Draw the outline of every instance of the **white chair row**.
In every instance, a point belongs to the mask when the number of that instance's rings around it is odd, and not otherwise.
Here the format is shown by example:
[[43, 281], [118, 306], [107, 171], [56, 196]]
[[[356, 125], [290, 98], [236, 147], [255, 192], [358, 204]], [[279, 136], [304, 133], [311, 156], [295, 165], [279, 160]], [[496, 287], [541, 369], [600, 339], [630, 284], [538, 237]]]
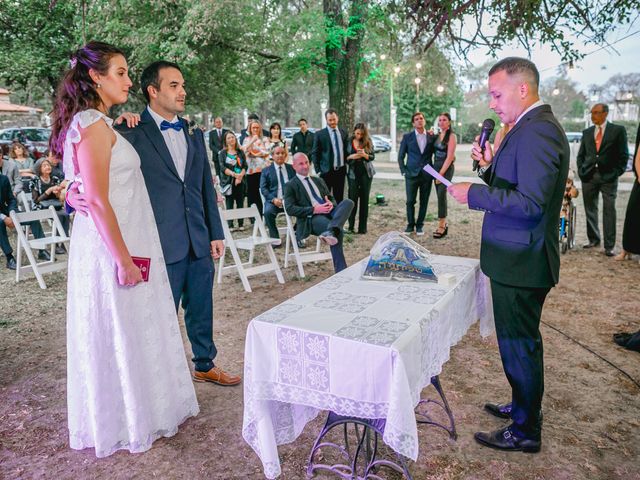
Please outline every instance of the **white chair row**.
[[[225, 236], [225, 244], [230, 250], [234, 265], [225, 265], [224, 254], [219, 260], [217, 281], [221, 284], [224, 273], [236, 270], [242, 282], [244, 289], [248, 292], [252, 291], [248, 280], [248, 276], [274, 271], [280, 284], [285, 282], [272, 245], [281, 239], [269, 237], [262, 219], [255, 204], [247, 208], [224, 210], [220, 207], [220, 215]], [[318, 237], [315, 250], [305, 252], [301, 252], [298, 246], [291, 218], [285, 211], [286, 226], [278, 228], [279, 232], [285, 234], [284, 268], [288, 267], [291, 260], [295, 260], [300, 278], [305, 276], [303, 263], [328, 260], [332, 259], [330, 251], [321, 251], [322, 243]], [[234, 238], [228, 226], [228, 220], [248, 219], [253, 221], [253, 228], [250, 236], [241, 238]], [[256, 247], [266, 247], [269, 263], [254, 265]], [[249, 252], [249, 260], [242, 263], [238, 250], [245, 250]]]

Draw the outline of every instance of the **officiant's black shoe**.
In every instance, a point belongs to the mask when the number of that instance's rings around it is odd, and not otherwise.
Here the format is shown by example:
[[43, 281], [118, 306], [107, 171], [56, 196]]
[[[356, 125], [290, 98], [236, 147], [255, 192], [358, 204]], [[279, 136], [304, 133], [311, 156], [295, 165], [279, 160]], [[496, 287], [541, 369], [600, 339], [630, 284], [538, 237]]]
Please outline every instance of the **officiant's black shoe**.
[[615, 343], [623, 347], [626, 347], [626, 345], [629, 340], [632, 336], [632, 334], [631, 333], [621, 332], [622, 333], [617, 333], [613, 335], [613, 339]]
[[615, 256], [615, 254], [613, 250], [611, 249], [605, 249], [605, 251], [604, 252], [607, 257], [611, 257]]
[[475, 433], [474, 437], [477, 442], [485, 446], [499, 450], [510, 451], [521, 451], [527, 453], [536, 453], [540, 451], [541, 447], [541, 440], [521, 437], [514, 433], [510, 425], [503, 428], [490, 432], [479, 432]]
[[600, 242], [588, 242], [588, 243], [583, 245], [583, 248], [586, 249], [598, 247], [600, 244]]
[[484, 406], [485, 410], [496, 417], [501, 418], [507, 419], [511, 418], [512, 404], [511, 402], [502, 404], [496, 403], [486, 403]]

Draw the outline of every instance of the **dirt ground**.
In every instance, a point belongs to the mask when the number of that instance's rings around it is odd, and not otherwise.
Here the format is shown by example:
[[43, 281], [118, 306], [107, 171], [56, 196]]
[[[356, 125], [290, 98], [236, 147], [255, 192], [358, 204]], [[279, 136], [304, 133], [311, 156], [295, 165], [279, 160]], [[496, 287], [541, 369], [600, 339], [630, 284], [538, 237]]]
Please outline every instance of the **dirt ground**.
[[[15, 284], [13, 274], [4, 268], [4, 257], [0, 269], [0, 479], [54, 478], [59, 479], [262, 479], [260, 460], [242, 439], [243, 389], [195, 384], [202, 413], [185, 423], [175, 437], [158, 440], [150, 451], [142, 454], [119, 453], [97, 460], [92, 450], [78, 451], [69, 450], [66, 425], [65, 273], [47, 275], [48, 290], [42, 292], [34, 279]], [[419, 426], [420, 457], [409, 465], [414, 479], [640, 479], [640, 388], [613, 367], [562, 334], [544, 324], [540, 327], [545, 341], [545, 379], [543, 449], [538, 455], [498, 452], [478, 446], [473, 440], [474, 431], [498, 428], [505, 423], [483, 412], [484, 401], [507, 401], [509, 392], [494, 340], [481, 340], [476, 325], [455, 348], [440, 377], [457, 422], [460, 439], [451, 442], [443, 431], [426, 425]], [[561, 282], [548, 296], [542, 320], [606, 358], [640, 382], [640, 354], [617, 347], [611, 340], [612, 333], [640, 329], [638, 289], [640, 265], [637, 261], [615, 262], [599, 251], [575, 249], [562, 256]], [[285, 271], [285, 285], [276, 284], [274, 276], [264, 275], [251, 279], [253, 293], [246, 294], [236, 276], [225, 277], [222, 285], [215, 285], [215, 338], [219, 353], [216, 363], [233, 373], [242, 373], [245, 329], [252, 318], [332, 274], [329, 262], [305, 267], [309, 277], [299, 281], [292, 266]], [[346, 237], [345, 253], [349, 264], [365, 257], [379, 234], [404, 227], [404, 187], [399, 181], [375, 181], [371, 194], [385, 193], [390, 205], [371, 207], [368, 235]], [[449, 235], [440, 241], [430, 238], [437, 222], [430, 213], [425, 235], [417, 240], [436, 254], [479, 257], [481, 214], [450, 202]], [[304, 478], [308, 453], [323, 420], [322, 416], [309, 424], [294, 444], [279, 447], [284, 480]], [[578, 247], [586, 240], [582, 198], [578, 198]], [[628, 192], [620, 192], [617, 203], [620, 240]], [[435, 212], [435, 197], [432, 193], [428, 212]], [[182, 326], [186, 355], [191, 352]], [[423, 392], [426, 397], [434, 393], [430, 387]], [[315, 478], [333, 478], [322, 474]]]

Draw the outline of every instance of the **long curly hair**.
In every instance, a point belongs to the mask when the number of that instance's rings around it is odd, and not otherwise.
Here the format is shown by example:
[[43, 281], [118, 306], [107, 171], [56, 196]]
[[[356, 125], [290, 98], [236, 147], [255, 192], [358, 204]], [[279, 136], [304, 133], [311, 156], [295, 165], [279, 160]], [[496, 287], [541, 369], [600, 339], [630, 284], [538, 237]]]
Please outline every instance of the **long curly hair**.
[[373, 151], [373, 143], [370, 136], [367, 128], [364, 123], [358, 123], [354, 126], [353, 133], [355, 138], [355, 130], [361, 130], [362, 134], [361, 145], [364, 150], [370, 155]]
[[76, 113], [88, 109], [96, 109], [101, 106], [102, 102], [97, 90], [98, 86], [93, 81], [89, 73], [91, 69], [102, 75], [107, 75], [111, 58], [117, 55], [125, 56], [124, 52], [116, 47], [103, 42], [91, 41], [76, 51], [72, 56], [70, 62], [71, 68], [66, 72], [57, 89], [56, 96], [52, 112], [52, 131], [49, 142], [49, 149], [55, 155], [63, 159], [63, 150], [65, 137], [71, 121]]

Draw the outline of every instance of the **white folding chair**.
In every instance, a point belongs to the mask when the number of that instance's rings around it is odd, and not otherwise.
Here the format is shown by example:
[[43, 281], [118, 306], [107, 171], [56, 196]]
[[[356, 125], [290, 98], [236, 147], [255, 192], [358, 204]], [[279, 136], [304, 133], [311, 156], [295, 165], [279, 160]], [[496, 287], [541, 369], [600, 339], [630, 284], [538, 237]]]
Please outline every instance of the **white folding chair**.
[[[15, 225], [17, 234], [16, 275], [16, 282], [20, 281], [21, 277], [31, 274], [35, 275], [41, 289], [47, 289], [42, 274], [67, 269], [67, 261], [56, 261], [55, 252], [55, 246], [59, 243], [68, 243], [69, 239], [65, 233], [54, 207], [50, 205], [49, 209], [26, 212], [19, 212], [11, 211], [10, 215]], [[46, 220], [51, 221], [52, 229], [45, 237], [38, 239], [29, 239], [29, 226], [24, 223]], [[50, 261], [37, 262], [32, 250], [42, 250], [50, 248]], [[23, 250], [30, 264], [22, 266], [22, 254]]]
[[[279, 283], [284, 283], [284, 279], [271, 243], [278, 240], [268, 236], [263, 222], [256, 205], [252, 204], [249, 208], [223, 210], [219, 207], [225, 239], [225, 246], [230, 249], [234, 264], [225, 266], [225, 255], [221, 256], [218, 265], [218, 283], [222, 283], [222, 277], [225, 272], [236, 270], [242, 282], [244, 289], [248, 292], [252, 291], [248, 280], [248, 276], [274, 271]], [[228, 226], [228, 221], [238, 219], [253, 219], [254, 223], [251, 237], [234, 238]], [[261, 246], [265, 247], [270, 261], [264, 264], [254, 265], [255, 249]], [[247, 262], [242, 262], [238, 250], [248, 250], [249, 258]]]
[[305, 276], [303, 265], [302, 263], [323, 261], [332, 259], [331, 251], [322, 251], [322, 242], [318, 236], [316, 242], [316, 246], [314, 250], [301, 252], [298, 246], [294, 228], [291, 218], [287, 213], [285, 208], [284, 214], [286, 219], [286, 238], [284, 264], [284, 268], [288, 267], [290, 258], [293, 258], [297, 264], [299, 277], [302, 278]]
[[28, 197], [24, 191], [20, 191], [17, 196], [17, 198], [19, 205], [22, 205], [23, 209], [25, 212], [29, 212], [32, 210], [31, 205], [31, 201]]

